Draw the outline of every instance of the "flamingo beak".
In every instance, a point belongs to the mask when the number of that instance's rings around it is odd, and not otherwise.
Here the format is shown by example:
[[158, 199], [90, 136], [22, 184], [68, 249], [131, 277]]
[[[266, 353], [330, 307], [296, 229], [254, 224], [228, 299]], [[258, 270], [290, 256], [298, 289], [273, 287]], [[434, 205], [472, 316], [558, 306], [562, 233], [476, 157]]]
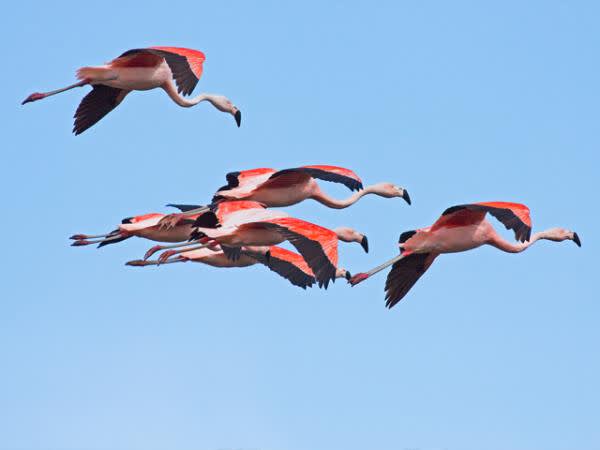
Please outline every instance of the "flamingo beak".
[[581, 247], [581, 241], [577, 233], [575, 231], [573, 234], [573, 240], [575, 244], [579, 247]]
[[363, 235], [363, 237], [360, 243], [360, 244], [366, 253], [368, 253], [369, 249], [368, 240], [366, 235]]
[[239, 109], [234, 113], [234, 117], [238, 128], [239, 128], [241, 124], [242, 114], [241, 116], [241, 112]]
[[402, 198], [406, 201], [408, 205], [411, 205], [411, 199], [409, 194], [407, 190], [405, 189], [403, 189], [403, 191]]
[[345, 276], [346, 280], [348, 280], [349, 281], [352, 277], [351, 273], [348, 271], [346, 271]]

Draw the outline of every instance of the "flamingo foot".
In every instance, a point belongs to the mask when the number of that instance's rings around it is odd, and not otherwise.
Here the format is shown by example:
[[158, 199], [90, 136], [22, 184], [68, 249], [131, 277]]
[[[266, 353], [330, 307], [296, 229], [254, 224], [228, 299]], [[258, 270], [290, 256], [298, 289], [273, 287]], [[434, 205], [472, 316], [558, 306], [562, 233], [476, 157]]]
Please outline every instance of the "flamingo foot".
[[139, 260], [134, 260], [126, 262], [125, 265], [129, 266], [140, 267], [151, 265], [154, 263], [150, 261], [141, 260], [137, 259]]
[[158, 225], [161, 230], [168, 230], [173, 228], [179, 224], [177, 223], [186, 216], [183, 214], [176, 213], [167, 215], [160, 219]]
[[76, 234], [69, 237], [70, 240], [84, 240], [88, 238], [88, 235], [82, 234]]
[[172, 250], [167, 250], [160, 255], [158, 259], [158, 264], [161, 264], [167, 262], [168, 259], [179, 252]]
[[89, 245], [94, 243], [95, 242], [91, 242], [84, 239], [80, 239], [82, 240], [77, 240], [70, 245], [75, 247], [78, 246], [84, 246]]
[[147, 260], [149, 258], [155, 253], [161, 250], [162, 250], [162, 246], [158, 245], [156, 245], [149, 249], [145, 254], [143, 260]]
[[351, 277], [347, 282], [353, 286], [354, 286], [365, 280], [369, 278], [369, 274], [365, 273], [357, 273], [357, 274]]
[[45, 94], [36, 92], [37, 93], [33, 93], [26, 98], [21, 104], [23, 105], [27, 103], [36, 101], [45, 98], [46, 96]]

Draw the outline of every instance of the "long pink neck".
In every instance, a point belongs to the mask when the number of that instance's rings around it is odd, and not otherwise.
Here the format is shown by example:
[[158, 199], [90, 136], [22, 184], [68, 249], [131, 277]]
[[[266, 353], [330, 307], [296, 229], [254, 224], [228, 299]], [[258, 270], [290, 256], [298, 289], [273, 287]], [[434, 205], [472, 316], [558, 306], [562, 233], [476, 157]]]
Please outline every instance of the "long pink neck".
[[331, 208], [337, 209], [341, 209], [346, 208], [356, 203], [359, 199], [365, 195], [370, 194], [376, 194], [378, 193], [373, 186], [369, 186], [357, 192], [356, 192], [349, 197], [342, 200], [333, 198], [323, 192], [317, 187], [315, 193], [310, 197], [313, 199]]
[[525, 250], [539, 240], [551, 240], [556, 241], [557, 239], [552, 236], [552, 229], [535, 233], [531, 236], [530, 240], [522, 243], [520, 242], [509, 242], [496, 233], [491, 236], [488, 244], [508, 253], [519, 253]]
[[185, 107], [190, 107], [194, 106], [203, 101], [210, 101], [212, 104], [211, 98], [209, 94], [201, 94], [191, 99], [187, 99], [179, 95], [179, 93], [177, 92], [173, 83], [169, 81], [163, 85], [163, 88], [172, 100], [180, 106]]

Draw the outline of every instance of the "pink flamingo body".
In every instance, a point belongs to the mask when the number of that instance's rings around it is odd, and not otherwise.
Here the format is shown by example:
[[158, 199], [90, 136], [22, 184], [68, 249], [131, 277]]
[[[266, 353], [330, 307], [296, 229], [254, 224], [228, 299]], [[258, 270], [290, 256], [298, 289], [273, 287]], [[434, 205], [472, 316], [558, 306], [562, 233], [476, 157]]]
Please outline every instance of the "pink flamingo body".
[[[257, 207], [240, 210], [228, 215], [219, 228], [209, 228], [197, 227], [191, 239], [206, 239], [217, 242], [225, 254], [232, 259], [238, 259], [242, 247], [253, 246], [274, 246], [288, 240], [300, 253], [314, 273], [319, 285], [327, 287], [329, 281], [334, 280], [338, 261], [338, 239], [347, 242], [358, 242], [368, 252], [368, 241], [365, 236], [349, 228], [343, 227], [332, 230], [298, 219], [290, 217], [284, 212], [264, 209], [264, 205], [255, 203]], [[177, 245], [152, 247], [145, 255], [145, 259], [149, 258], [155, 251], [179, 247], [187, 247], [189, 243]], [[159, 259], [160, 263], [166, 261], [172, 256], [197, 247], [187, 249], [164, 252]], [[204, 248], [210, 243], [196, 241]], [[239, 202], [225, 202], [224, 205], [234, 205]]]
[[[509, 253], [520, 253], [540, 239], [555, 241], [573, 240], [580, 247], [581, 242], [577, 233], [561, 228], [554, 228], [531, 235], [531, 222], [528, 208], [523, 204], [503, 202], [484, 202], [455, 206], [447, 209], [432, 226], [402, 233], [399, 241], [400, 255], [365, 273], [359, 273], [350, 279], [351, 285], [356, 285], [391, 265], [392, 269], [388, 275], [385, 288], [386, 292], [386, 305], [390, 308], [400, 301], [440, 254], [463, 252], [485, 245], [490, 245]], [[514, 230], [517, 243], [508, 242], [500, 236], [485, 218], [488, 213], [494, 216], [509, 229]]]
[[[330, 208], [341, 209], [352, 205], [365, 195], [372, 194], [386, 198], [401, 197], [410, 205], [411, 200], [407, 190], [391, 183], [378, 183], [364, 188], [361, 179], [352, 171], [342, 167], [322, 165], [314, 165], [282, 170], [267, 168], [252, 169], [245, 171], [228, 173], [226, 177], [228, 184], [220, 188], [213, 197], [213, 204], [224, 201], [243, 200], [249, 200], [262, 203], [268, 207], [284, 207], [293, 205], [308, 199], [312, 199]], [[333, 198], [321, 190], [317, 180], [322, 180], [339, 183], [356, 192], [349, 197], [341, 200]], [[170, 227], [177, 223], [177, 220], [189, 214], [204, 211], [210, 207], [204, 207], [179, 214], [170, 215], [161, 221], [161, 226]]]
[[179, 222], [175, 227], [169, 229], [159, 226], [160, 220], [166, 216], [158, 212], [125, 218], [120, 225], [114, 230], [109, 233], [99, 235], [77, 234], [70, 237], [73, 241], [72, 246], [83, 246], [93, 244], [99, 244], [99, 247], [120, 242], [131, 237], [135, 236], [158, 242], [181, 242], [187, 240], [192, 232], [194, 221], [198, 216], [190, 216], [188, 220]]
[[[159, 265], [166, 263], [186, 262], [190, 261], [197, 262], [221, 268], [246, 267], [261, 263], [298, 287], [305, 289], [312, 286], [315, 282], [314, 274], [300, 254], [276, 246], [268, 247], [244, 247], [238, 259], [231, 259], [217, 246], [215, 247], [205, 247], [183, 252], [176, 257], [162, 262], [158, 260], [139, 260], [129, 261], [126, 265], [135, 266]], [[337, 268], [336, 273], [336, 278], [344, 278], [349, 279], [351, 275], [345, 269]]]
[[[202, 74], [205, 57], [203, 53], [195, 50], [177, 47], [151, 47], [149, 48], [129, 50], [117, 58], [101, 66], [83, 67], [77, 71], [77, 77], [80, 81], [67, 87], [43, 93], [33, 93], [24, 100], [23, 104], [43, 99], [77, 87], [91, 85], [93, 89], [84, 97], [75, 114], [74, 134], [79, 134], [91, 127], [122, 102], [131, 91], [145, 91], [161, 87], [175, 103], [182, 107], [192, 107], [202, 102], [207, 101], [220, 111], [232, 114], [239, 128], [241, 121], [241, 112], [224, 96], [212, 94], [201, 94], [191, 99], [183, 97], [191, 94]], [[172, 82], [174, 78], [177, 87]]]

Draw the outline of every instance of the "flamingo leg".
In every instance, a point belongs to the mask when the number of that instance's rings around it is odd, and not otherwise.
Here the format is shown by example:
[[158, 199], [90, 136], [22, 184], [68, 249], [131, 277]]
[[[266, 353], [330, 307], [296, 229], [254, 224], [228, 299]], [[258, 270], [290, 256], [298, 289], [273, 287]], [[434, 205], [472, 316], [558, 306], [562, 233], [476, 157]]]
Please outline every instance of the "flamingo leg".
[[[193, 209], [179, 213], [175, 213], [167, 215], [159, 220], [158, 225], [161, 229], [168, 230], [176, 226], [182, 218], [202, 213], [211, 209], [207, 206], [202, 207]], [[171, 204], [166, 206], [172, 206]]]
[[406, 256], [406, 255], [401, 254], [397, 256], [366, 272], [358, 273], [350, 278], [348, 282], [353, 286], [361, 282], [392, 265]]
[[111, 237], [117, 234], [118, 233], [112, 232], [109, 233], [96, 235], [76, 234], [69, 237], [69, 239], [74, 240], [79, 240], [94, 239], [98, 238]]
[[141, 267], [153, 265], [159, 266], [157, 265], [179, 262], [184, 262], [187, 260], [179, 255], [178, 257], [162, 262], [162, 263], [157, 260], [136, 260], [128, 261], [125, 265], [137, 267]]
[[[157, 261], [159, 265], [165, 263], [172, 261], [170, 259], [172, 256], [194, 250], [201, 249], [208, 246], [210, 244], [206, 243], [201, 245], [188, 247], [178, 250], [167, 250], [161, 254]], [[177, 257], [180, 258], [182, 257]]]
[[71, 89], [84, 86], [90, 83], [90, 81], [86, 79], [81, 81], [65, 87], [60, 89], [55, 90], [43, 93], [36, 92], [28, 96], [21, 104], [23, 105], [27, 103], [36, 101], [51, 96], [64, 92]]
[[169, 245], [157, 245], [149, 249], [145, 254], [143, 259], [146, 260], [155, 253], [162, 250], [177, 248], [184, 247], [199, 243], [204, 244], [208, 244], [208, 239], [204, 238], [200, 239], [181, 243]]
[[71, 246], [82, 246], [94, 244], [98, 244], [110, 242], [114, 240], [124, 237], [120, 234], [111, 234], [109, 233], [106, 238], [98, 239], [88, 239], [96, 236], [89, 236], [86, 238], [76, 240], [77, 234], [75, 237], [71, 237], [71, 239], [76, 239]]

